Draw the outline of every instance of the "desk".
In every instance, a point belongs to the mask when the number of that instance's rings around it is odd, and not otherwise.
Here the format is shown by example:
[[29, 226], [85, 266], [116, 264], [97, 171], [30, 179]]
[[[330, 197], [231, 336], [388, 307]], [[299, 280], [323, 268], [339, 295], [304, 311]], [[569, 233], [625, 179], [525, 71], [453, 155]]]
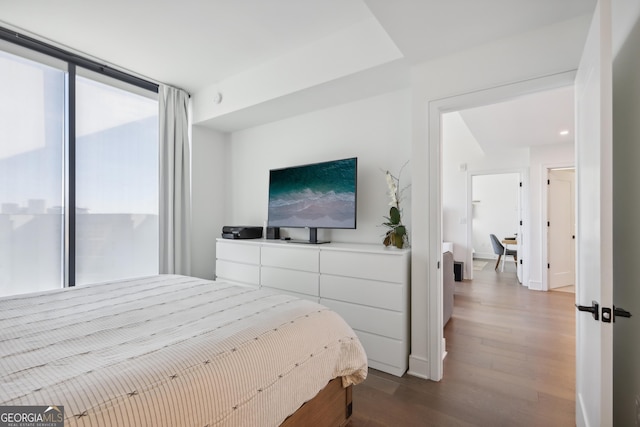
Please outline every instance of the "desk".
[[501, 241], [504, 247], [503, 257], [502, 255], [502, 261], [501, 272], [503, 272], [505, 263], [507, 248], [508, 245], [517, 245], [517, 240], [515, 239], [508, 239], [506, 238]]

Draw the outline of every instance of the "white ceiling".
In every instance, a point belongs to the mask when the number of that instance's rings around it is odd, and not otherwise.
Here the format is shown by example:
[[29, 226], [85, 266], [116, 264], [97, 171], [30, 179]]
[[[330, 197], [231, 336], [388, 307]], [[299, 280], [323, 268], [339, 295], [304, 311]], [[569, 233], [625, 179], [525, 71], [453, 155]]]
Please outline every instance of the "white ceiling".
[[[528, 95], [508, 101], [480, 107], [463, 110], [459, 112], [462, 118], [482, 149], [486, 153], [494, 152], [506, 147], [518, 148], [561, 143], [574, 141], [574, 92], [573, 87], [566, 87]], [[560, 131], [569, 131], [565, 136]]]
[[[282, 0], [119, 0], [98, 1], [78, 0], [0, 0], [0, 25], [46, 40], [92, 57], [152, 80], [183, 88], [194, 93], [298, 50], [318, 45], [318, 41], [343, 33], [348, 36], [348, 29], [368, 20], [377, 20], [381, 29], [401, 53], [405, 69], [395, 66], [408, 86], [407, 70], [411, 64], [438, 57], [519, 33], [540, 28], [578, 16], [592, 13], [596, 0]], [[363, 84], [354, 83], [349, 85], [364, 93]], [[525, 118], [535, 117], [526, 111]], [[515, 112], [516, 106], [511, 104], [510, 110]], [[272, 109], [273, 118], [279, 116]]]
[[26, 1], [0, 0], [0, 19], [5, 23], [142, 75], [157, 81], [183, 88], [193, 93], [204, 87], [320, 39], [372, 16], [362, 1], [341, 0], [128, 0], [89, 1], [85, 0], [32, 0]]
[[521, 32], [542, 27], [593, 11], [595, 0], [294, 0], [119, 0], [98, 1], [77, 0], [0, 0], [0, 19], [5, 25], [26, 31], [158, 81], [184, 88], [192, 92], [290, 51], [302, 47], [347, 27], [375, 16], [409, 62], [422, 61]]
[[516, 34], [533, 30], [593, 12], [596, 4], [595, 0], [392, 0], [365, 0], [367, 5], [409, 61], [413, 63], [431, 59]]

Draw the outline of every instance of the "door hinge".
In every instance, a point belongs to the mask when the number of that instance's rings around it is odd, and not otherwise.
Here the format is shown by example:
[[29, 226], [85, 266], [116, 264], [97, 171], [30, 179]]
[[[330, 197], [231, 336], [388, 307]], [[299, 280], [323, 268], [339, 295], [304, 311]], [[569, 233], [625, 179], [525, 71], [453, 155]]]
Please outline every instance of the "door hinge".
[[548, 269], [550, 269], [550, 263], [548, 263], [547, 266]]
[[550, 221], [547, 221], [547, 226], [550, 227]]
[[523, 263], [523, 260], [521, 259], [520, 258], [519, 262], [522, 266]]
[[547, 181], [547, 185], [550, 185], [550, 181], [549, 178]]
[[519, 223], [520, 225], [521, 227], [523, 225], [523, 221], [521, 219]]
[[438, 261], [437, 264], [437, 269], [440, 269], [440, 261]]
[[519, 187], [523, 187], [523, 183], [521, 182], [519, 182]]

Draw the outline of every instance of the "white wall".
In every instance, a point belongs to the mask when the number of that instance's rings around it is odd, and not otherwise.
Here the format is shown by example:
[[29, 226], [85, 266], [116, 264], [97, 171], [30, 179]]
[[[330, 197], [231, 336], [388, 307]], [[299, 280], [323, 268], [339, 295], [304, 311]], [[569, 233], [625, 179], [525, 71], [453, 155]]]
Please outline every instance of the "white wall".
[[228, 165], [228, 136], [210, 129], [199, 126], [192, 126], [192, 231], [191, 242], [192, 252], [191, 275], [213, 280], [215, 268], [215, 239], [220, 236], [222, 226], [225, 224], [228, 204], [228, 188], [229, 184]]
[[[314, 112], [236, 132], [231, 134], [229, 180], [230, 186], [230, 221], [237, 225], [263, 225], [267, 218], [268, 180], [270, 169], [350, 157], [358, 157], [357, 230], [318, 230], [319, 238], [341, 242], [381, 243], [385, 229], [380, 226], [388, 212], [387, 185], [383, 171], [387, 169], [396, 174], [410, 158], [410, 95], [407, 89], [389, 93], [371, 98]], [[281, 233], [296, 238], [308, 238], [308, 229], [282, 229]], [[408, 197], [401, 205], [404, 214], [403, 222], [408, 225], [411, 233], [410, 201]], [[411, 176], [411, 163], [403, 173], [401, 186], [409, 185]]]

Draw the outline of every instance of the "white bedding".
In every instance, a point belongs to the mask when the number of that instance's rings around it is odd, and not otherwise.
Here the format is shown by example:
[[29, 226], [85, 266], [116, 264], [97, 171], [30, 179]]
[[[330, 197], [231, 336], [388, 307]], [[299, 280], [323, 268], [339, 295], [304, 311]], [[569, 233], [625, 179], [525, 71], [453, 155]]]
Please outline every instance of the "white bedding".
[[40, 293], [0, 298], [0, 405], [64, 405], [65, 426], [276, 426], [324, 387], [331, 378], [343, 377], [343, 386], [363, 382], [367, 372], [366, 355], [354, 332], [337, 314], [318, 304], [267, 291], [182, 276], [165, 275]]

